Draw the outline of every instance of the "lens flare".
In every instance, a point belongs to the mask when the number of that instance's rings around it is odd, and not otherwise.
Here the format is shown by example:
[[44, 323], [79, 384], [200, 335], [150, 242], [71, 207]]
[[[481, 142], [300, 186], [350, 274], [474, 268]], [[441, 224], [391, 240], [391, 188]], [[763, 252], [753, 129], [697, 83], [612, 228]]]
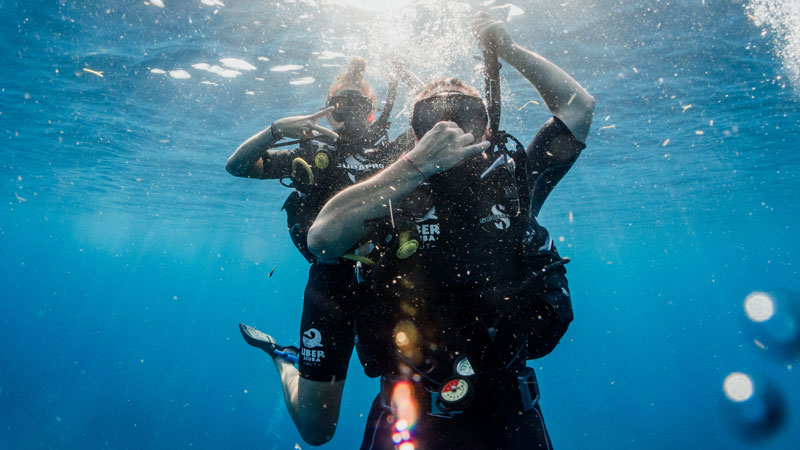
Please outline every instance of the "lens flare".
[[744, 308], [749, 319], [758, 323], [764, 322], [772, 318], [775, 312], [775, 302], [769, 295], [763, 292], [753, 292], [745, 299]]
[[416, 423], [417, 415], [417, 406], [413, 394], [412, 385], [408, 382], [399, 382], [394, 389], [392, 399], [392, 410], [393, 414], [396, 418], [395, 427], [398, 432], [406, 431]]
[[723, 389], [726, 395], [731, 401], [738, 402], [744, 402], [751, 398], [754, 392], [754, 388], [752, 380], [748, 375], [738, 372], [734, 372], [726, 377], [723, 383]]
[[398, 420], [395, 426], [396, 430], [399, 432], [403, 432], [407, 430], [408, 430], [408, 423], [405, 419], [402, 419]]
[[413, 395], [413, 386], [408, 382], [404, 381], [396, 384], [393, 391], [391, 404], [392, 410], [392, 414], [396, 419], [394, 422], [392, 439], [399, 449], [414, 449], [412, 430], [416, 422], [418, 415], [418, 406]]
[[727, 400], [720, 403], [725, 417], [730, 423], [730, 431], [752, 440], [760, 440], [773, 436], [781, 431], [786, 423], [787, 415], [786, 396], [772, 381], [761, 376], [735, 372], [728, 375], [723, 382], [723, 390]]
[[409, 340], [405, 332], [401, 331], [400, 332], [399, 331], [395, 337], [397, 347], [403, 347], [409, 344]]
[[767, 292], [754, 291], [746, 297], [743, 305], [745, 314], [743, 315], [744, 329], [749, 335], [756, 347], [773, 357], [786, 362], [794, 360], [800, 353], [800, 296], [797, 292], [781, 290]]

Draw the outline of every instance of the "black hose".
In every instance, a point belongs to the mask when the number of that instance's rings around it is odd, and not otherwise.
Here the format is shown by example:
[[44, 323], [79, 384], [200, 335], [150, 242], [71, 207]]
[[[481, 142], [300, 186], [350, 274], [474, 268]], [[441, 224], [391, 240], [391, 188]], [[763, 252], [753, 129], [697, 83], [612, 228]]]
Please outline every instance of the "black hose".
[[498, 60], [495, 48], [488, 48], [483, 50], [485, 66], [485, 91], [488, 115], [489, 117], [489, 138], [493, 148], [499, 144], [500, 134], [499, 130], [501, 111], [501, 91], [499, 75], [501, 65]]
[[398, 80], [392, 76], [389, 83], [389, 88], [382, 112], [378, 119], [371, 125], [367, 133], [366, 139], [368, 143], [374, 145], [382, 138], [391, 124], [389, 121], [398, 89]]

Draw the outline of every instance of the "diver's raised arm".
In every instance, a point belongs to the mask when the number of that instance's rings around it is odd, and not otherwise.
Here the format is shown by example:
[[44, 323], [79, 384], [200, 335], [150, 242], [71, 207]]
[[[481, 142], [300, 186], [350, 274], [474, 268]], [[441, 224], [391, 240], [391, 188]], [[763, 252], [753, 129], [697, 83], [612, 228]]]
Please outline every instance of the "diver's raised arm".
[[338, 134], [333, 131], [318, 125], [319, 120], [335, 108], [329, 107], [310, 115], [286, 117], [276, 121], [270, 126], [246, 140], [228, 159], [226, 165], [226, 170], [234, 176], [256, 178], [262, 178], [264, 174], [264, 165], [268, 160], [269, 148], [279, 140], [285, 137], [296, 139], [312, 137], [314, 132], [338, 139]]
[[393, 74], [405, 84], [414, 92], [417, 92], [423, 88], [425, 84], [418, 76], [409, 69], [409, 62], [396, 55], [394, 55], [387, 60]]
[[473, 30], [481, 46], [495, 48], [498, 56], [513, 66], [533, 84], [552, 113], [563, 122], [578, 141], [585, 142], [590, 128], [594, 110], [595, 100], [579, 83], [563, 70], [542, 56], [517, 44], [501, 21], [492, 20], [487, 13], [477, 13], [473, 21]]
[[334, 259], [344, 254], [364, 237], [371, 230], [363, 223], [367, 220], [389, 215], [389, 203], [396, 205], [401, 201], [430, 176], [447, 170], [466, 158], [482, 152], [489, 146], [488, 142], [473, 144], [475, 139], [472, 134], [463, 132], [454, 122], [440, 122], [431, 129], [417, 144], [413, 149], [378, 174], [341, 192], [332, 198], [323, 208], [315, 220], [309, 231], [307, 244], [310, 251], [321, 259]]

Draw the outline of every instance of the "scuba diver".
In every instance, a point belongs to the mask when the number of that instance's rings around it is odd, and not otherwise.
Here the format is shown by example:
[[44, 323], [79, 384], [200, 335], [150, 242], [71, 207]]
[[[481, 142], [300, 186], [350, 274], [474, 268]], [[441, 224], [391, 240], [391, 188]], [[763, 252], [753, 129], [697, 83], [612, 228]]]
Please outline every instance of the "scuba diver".
[[[536, 220], [545, 199], [583, 151], [594, 111], [594, 99], [579, 83], [550, 61], [516, 43], [504, 25], [482, 13], [475, 17], [472, 28], [486, 57], [488, 106], [476, 89], [457, 79], [443, 79], [427, 85], [415, 98], [411, 121], [418, 143], [377, 175], [342, 191], [325, 204], [308, 233], [308, 248], [313, 254], [330, 258], [355, 249], [374, 264], [360, 275], [373, 300], [356, 317], [356, 350], [368, 376], [381, 377], [381, 392], [375, 398], [367, 422], [361, 449], [507, 449], [552, 448], [538, 402], [539, 393], [533, 369], [526, 367], [526, 360], [547, 355], [557, 344], [574, 318], [564, 264], [546, 230]], [[498, 57], [518, 70], [539, 93], [553, 116], [543, 125], [526, 149], [518, 141], [513, 151], [505, 146], [513, 137], [499, 129], [499, 104]]]
[[[308, 229], [324, 203], [339, 191], [376, 173], [396, 157], [386, 134], [397, 85], [393, 80], [381, 116], [373, 121], [376, 98], [370, 85], [362, 78], [367, 65], [363, 58], [354, 58], [329, 88], [325, 109], [311, 115], [287, 117], [277, 120], [269, 127], [245, 141], [227, 160], [226, 170], [235, 176], [263, 179], [281, 179], [281, 183], [294, 189], [282, 207], [287, 214], [289, 232], [296, 247], [311, 264], [304, 299], [301, 323], [301, 348], [278, 346], [271, 337], [251, 327], [240, 323], [240, 329], [247, 343], [264, 350], [272, 357], [281, 378], [286, 405], [297, 428], [304, 440], [317, 446], [332, 438], [338, 420], [339, 406], [353, 344], [352, 324], [342, 326], [351, 320], [347, 308], [358, 308], [359, 298], [350, 286], [355, 262], [347, 259], [329, 259], [311, 254], [305, 245]], [[286, 143], [276, 144], [283, 138], [298, 139], [287, 144], [299, 146], [290, 150], [274, 150]], [[332, 130], [317, 124], [325, 116]], [[335, 327], [349, 332], [328, 333], [328, 328]]]

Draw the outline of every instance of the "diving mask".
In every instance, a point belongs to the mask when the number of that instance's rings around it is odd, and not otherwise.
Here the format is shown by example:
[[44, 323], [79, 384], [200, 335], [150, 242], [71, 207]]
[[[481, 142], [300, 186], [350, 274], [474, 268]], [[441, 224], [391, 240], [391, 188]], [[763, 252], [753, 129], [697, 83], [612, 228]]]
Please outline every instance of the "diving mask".
[[419, 101], [415, 104], [411, 120], [411, 126], [416, 136], [419, 140], [438, 123], [444, 121], [454, 121], [465, 133], [470, 133], [477, 139], [485, 134], [488, 121], [488, 116], [485, 104], [481, 98], [463, 93], [459, 91], [444, 91]]
[[359, 90], [344, 90], [331, 97], [328, 101], [327, 106], [336, 108], [331, 113], [332, 119], [338, 122], [346, 123], [352, 120], [359, 120], [366, 121], [373, 108], [372, 101], [368, 98]]

